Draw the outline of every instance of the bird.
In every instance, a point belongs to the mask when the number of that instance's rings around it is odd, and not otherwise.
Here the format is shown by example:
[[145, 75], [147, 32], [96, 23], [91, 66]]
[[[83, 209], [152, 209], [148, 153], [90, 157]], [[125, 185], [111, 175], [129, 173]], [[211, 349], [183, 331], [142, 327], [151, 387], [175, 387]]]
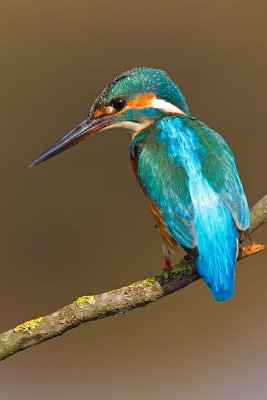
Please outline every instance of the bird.
[[30, 166], [36, 165], [62, 152], [96, 133], [112, 128], [124, 128], [132, 132], [130, 148], [130, 164], [134, 174], [143, 192], [160, 233], [163, 245], [164, 261], [164, 270], [170, 273], [172, 256], [181, 248], [185, 251], [209, 289], [215, 300], [222, 302], [232, 298], [235, 290], [235, 267], [237, 259], [240, 234], [249, 230], [250, 216], [247, 199], [236, 167], [234, 155], [223, 137], [191, 114], [184, 96], [178, 87], [164, 70], [145, 67], [137, 67], [129, 70], [118, 76], [109, 83], [96, 99], [86, 119], [56, 142], [35, 159]]

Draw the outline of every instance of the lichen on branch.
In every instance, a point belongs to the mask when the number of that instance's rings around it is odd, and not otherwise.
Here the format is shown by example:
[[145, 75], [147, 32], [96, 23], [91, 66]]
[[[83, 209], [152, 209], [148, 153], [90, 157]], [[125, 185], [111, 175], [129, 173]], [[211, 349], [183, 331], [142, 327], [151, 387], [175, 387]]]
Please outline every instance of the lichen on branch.
[[[126, 312], [153, 302], [160, 298], [175, 292], [187, 286], [200, 278], [198, 273], [194, 266], [184, 258], [177, 265], [173, 266], [169, 273], [163, 272], [153, 277], [138, 281], [122, 288], [112, 290], [106, 293], [94, 295], [87, 295], [79, 297], [72, 303], [49, 315], [37, 318], [27, 321], [8, 331], [0, 334], [0, 361], [18, 352], [60, 335], [71, 329], [72, 329], [83, 323], [95, 320], [117, 314]], [[267, 220], [267, 195], [251, 208], [251, 223], [250, 232], [253, 232]], [[246, 245], [240, 246], [239, 252], [238, 261], [264, 250], [264, 244], [252, 242]]]

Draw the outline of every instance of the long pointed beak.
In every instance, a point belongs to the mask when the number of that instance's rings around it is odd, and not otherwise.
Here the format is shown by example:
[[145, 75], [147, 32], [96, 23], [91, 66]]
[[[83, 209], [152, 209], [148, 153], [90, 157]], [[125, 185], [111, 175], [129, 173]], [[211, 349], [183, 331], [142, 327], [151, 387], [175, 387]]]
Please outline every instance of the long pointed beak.
[[111, 118], [110, 116], [104, 116], [96, 120], [90, 121], [88, 119], [84, 121], [75, 128], [52, 145], [36, 158], [29, 166], [31, 167], [36, 165], [51, 158], [60, 153], [68, 149], [74, 145], [82, 141], [86, 138], [94, 134], [108, 126]]

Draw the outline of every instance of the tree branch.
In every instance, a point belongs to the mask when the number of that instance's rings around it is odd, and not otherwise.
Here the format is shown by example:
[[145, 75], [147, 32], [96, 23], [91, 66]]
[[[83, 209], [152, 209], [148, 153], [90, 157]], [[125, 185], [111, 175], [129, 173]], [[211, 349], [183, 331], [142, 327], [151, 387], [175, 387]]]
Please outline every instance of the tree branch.
[[[183, 288], [200, 278], [195, 268], [184, 257], [176, 266], [172, 267], [170, 273], [162, 273], [154, 277], [139, 281], [122, 288], [113, 290], [102, 294], [79, 297], [76, 301], [49, 315], [31, 320], [24, 323], [11, 330], [0, 334], [0, 361], [18, 352], [45, 341], [61, 335], [67, 331], [83, 323], [125, 312], [146, 305]], [[267, 195], [251, 208], [251, 223], [250, 232], [254, 231], [267, 220]], [[259, 243], [251, 243], [240, 248], [238, 261], [264, 250], [264, 245]]]

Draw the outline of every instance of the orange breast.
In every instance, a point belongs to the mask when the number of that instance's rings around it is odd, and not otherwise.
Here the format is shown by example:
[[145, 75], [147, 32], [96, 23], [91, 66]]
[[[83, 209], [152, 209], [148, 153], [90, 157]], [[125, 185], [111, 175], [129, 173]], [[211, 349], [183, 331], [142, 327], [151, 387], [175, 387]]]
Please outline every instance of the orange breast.
[[156, 222], [161, 234], [162, 239], [167, 247], [171, 250], [176, 250], [177, 248], [177, 243], [170, 234], [166, 228], [159, 209], [155, 202], [152, 200], [148, 198], [150, 209], [154, 218], [155, 218]]
[[171, 250], [177, 250], [177, 243], [172, 237], [167, 230], [163, 220], [159, 209], [157, 205], [154, 201], [149, 198], [142, 184], [137, 172], [138, 168], [137, 161], [135, 158], [131, 158], [131, 167], [134, 174], [139, 185], [148, 201], [151, 212], [156, 222], [158, 228], [159, 228], [162, 239], [165, 245]]

